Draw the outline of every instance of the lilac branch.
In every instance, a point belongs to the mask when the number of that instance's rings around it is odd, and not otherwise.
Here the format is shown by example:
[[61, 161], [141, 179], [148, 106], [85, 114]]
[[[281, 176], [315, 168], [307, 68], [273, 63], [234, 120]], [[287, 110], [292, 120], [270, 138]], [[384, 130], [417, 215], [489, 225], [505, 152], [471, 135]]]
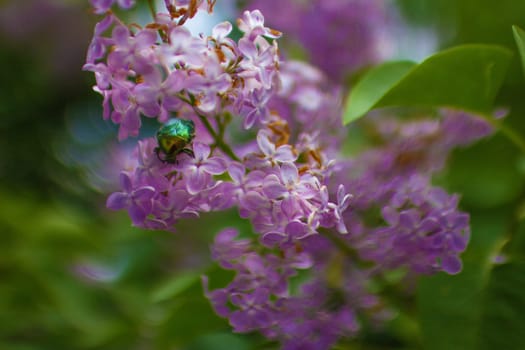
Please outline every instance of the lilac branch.
[[224, 142], [223, 137], [223, 130], [217, 133], [209, 122], [206, 116], [199, 112], [195, 104], [195, 99], [193, 95], [189, 94], [189, 99], [179, 93], [178, 97], [184, 102], [191, 106], [194, 112], [199, 118], [210, 134], [214, 140], [215, 146], [222, 150], [222, 151], [232, 159], [236, 161], [240, 161], [240, 158], [236, 155], [228, 144]]
[[346, 241], [341, 238], [339, 233], [337, 233], [332, 230], [321, 227], [317, 229], [319, 233], [331, 241], [337, 249], [350, 259], [364, 265], [372, 265], [372, 262], [364, 261], [359, 256], [358, 252], [349, 246]]

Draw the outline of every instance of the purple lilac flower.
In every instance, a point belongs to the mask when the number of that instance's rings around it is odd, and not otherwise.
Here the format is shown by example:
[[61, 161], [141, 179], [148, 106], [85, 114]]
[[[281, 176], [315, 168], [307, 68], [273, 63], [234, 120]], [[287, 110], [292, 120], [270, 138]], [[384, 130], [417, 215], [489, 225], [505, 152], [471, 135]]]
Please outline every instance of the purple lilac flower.
[[111, 8], [115, 3], [120, 7], [127, 10], [134, 6], [135, 2], [134, 0], [90, 0], [90, 2], [96, 14], [102, 14], [106, 12], [111, 9]]
[[[364, 119], [367, 127], [376, 126], [376, 141], [380, 146], [366, 151], [354, 158], [340, 163], [334, 181], [343, 183], [352, 196], [352, 210], [343, 212], [344, 222], [351, 234], [347, 238], [350, 245], [356, 247], [362, 258], [376, 262], [379, 268], [392, 269], [405, 266], [414, 274], [431, 273], [441, 270], [451, 274], [460, 272], [461, 266], [459, 254], [466, 248], [469, 237], [468, 215], [458, 210], [458, 197], [448, 195], [441, 189], [431, 186], [429, 179], [431, 175], [442, 168], [451, 149], [474, 141], [489, 134], [492, 129], [488, 123], [476, 117], [460, 112], [444, 110], [442, 119], [402, 122], [382, 116], [380, 120]], [[379, 211], [380, 215], [365, 214]]]
[[[211, 36], [195, 36], [168, 16], [160, 14], [156, 17], [157, 21], [143, 28], [128, 28], [110, 13], [97, 25], [84, 68], [95, 73], [97, 80], [96, 90], [104, 97], [104, 115], [120, 126], [119, 140], [138, 135], [142, 116], [157, 118], [162, 122], [167, 120], [170, 113], [186, 113], [195, 109], [206, 115], [218, 115], [221, 108], [243, 117], [245, 127], [250, 128], [257, 122], [265, 122], [268, 115], [267, 104], [269, 97], [279, 84], [278, 71], [277, 41], [269, 42], [263, 37], [275, 39], [281, 36], [279, 32], [264, 27], [264, 18], [259, 11], [247, 12], [240, 19], [241, 28], [246, 31], [238, 44], [226, 37], [233, 27], [227, 22], [219, 24], [213, 29]], [[192, 1], [185, 5], [198, 7], [200, 3]], [[158, 31], [162, 32], [159, 40]]]
[[270, 135], [262, 129], [257, 136], [257, 143], [263, 155], [262, 157], [258, 157], [256, 166], [253, 167], [261, 168], [272, 167], [279, 163], [291, 162], [295, 161], [297, 157], [293, 153], [291, 145], [281, 145], [277, 147], [274, 143], [270, 141]]
[[116, 192], [109, 196], [107, 202], [107, 207], [114, 210], [119, 210], [124, 208], [128, 208], [131, 219], [136, 224], [143, 222], [148, 214], [151, 212], [153, 203], [152, 198], [155, 193], [155, 189], [150, 186], [142, 186], [133, 188], [130, 177], [125, 173], [121, 173], [120, 177], [121, 185], [124, 191], [122, 192]]
[[[280, 65], [281, 89], [269, 100], [268, 107], [286, 120], [290, 129], [294, 130], [292, 142], [298, 143], [300, 151], [310, 148], [317, 148], [321, 149], [330, 156], [334, 157], [339, 150], [342, 142], [347, 134], [346, 130], [342, 125], [341, 117], [342, 101], [342, 89], [330, 83], [319, 69], [300, 61], [285, 61]], [[299, 140], [302, 136], [305, 140]]]
[[253, 0], [248, 2], [247, 9], [258, 9], [267, 14], [270, 25], [284, 32], [287, 36], [299, 41], [306, 50], [310, 60], [314, 65], [319, 67], [334, 81], [341, 82], [347, 74], [355, 71], [365, 66], [378, 62], [382, 56], [381, 52], [385, 39], [385, 28], [387, 20], [385, 3], [375, 0], [288, 0], [281, 2], [279, 7], [275, 7], [273, 3], [263, 0]]
[[423, 118], [418, 120], [401, 122], [397, 119], [382, 115], [377, 117], [364, 120], [365, 124], [373, 130], [376, 130], [375, 141], [383, 145], [378, 148], [372, 149], [361, 156], [360, 164], [370, 169], [387, 174], [410, 174], [415, 171], [428, 173], [432, 173], [442, 169], [451, 150], [456, 147], [465, 146], [493, 133], [493, 128], [488, 122], [477, 116], [460, 111], [445, 109], [440, 112], [440, 118]]
[[211, 180], [213, 175], [218, 175], [224, 173], [226, 169], [226, 166], [223, 158], [219, 157], [210, 157], [210, 149], [207, 145], [199, 143], [194, 143], [193, 150], [195, 157], [189, 160], [188, 165], [183, 168], [184, 171], [187, 176], [187, 186], [189, 194], [196, 194], [203, 190]]
[[466, 146], [492, 134], [494, 131], [494, 127], [487, 121], [479, 117], [462, 111], [448, 110], [441, 111], [444, 116], [441, 124], [442, 132], [442, 138], [440, 138], [441, 147], [448, 149], [461, 146]]
[[[204, 278], [206, 294], [219, 314], [229, 319], [235, 331], [246, 332], [257, 330], [270, 339], [281, 341], [283, 349], [330, 349], [340, 337], [351, 336], [359, 330], [359, 314], [365, 312], [370, 317], [382, 309], [378, 298], [366, 291], [365, 284], [369, 274], [353, 268], [341, 267], [345, 282], [339, 285], [328, 279], [320, 266], [325, 266], [338, 259], [337, 249], [324, 238], [317, 236], [312, 236], [306, 240], [314, 240], [311, 245], [324, 247], [323, 254], [315, 255], [306, 251], [298, 252], [293, 246], [281, 251], [279, 255], [255, 253], [255, 244], [246, 239], [236, 239], [239, 231], [227, 229], [218, 234], [212, 247], [213, 255], [220, 265], [237, 273], [233, 281], [227, 287], [210, 291], [208, 287], [208, 279]], [[303, 281], [295, 291], [291, 291], [289, 282], [300, 270], [309, 272], [302, 277]], [[380, 313], [376, 316], [382, 318]]]
[[352, 195], [346, 193], [343, 185], [340, 185], [337, 191], [337, 204], [329, 202], [329, 195], [327, 186], [322, 186], [321, 191], [321, 204], [317, 210], [311, 214], [309, 221], [310, 225], [315, 227], [319, 226], [326, 227], [331, 227], [335, 226], [338, 232], [344, 234], [349, 233], [343, 218], [343, 214], [349, 207], [352, 199]]
[[421, 177], [413, 176], [400, 187], [392, 191], [390, 199], [382, 209], [381, 215], [387, 226], [373, 228], [359, 239], [360, 252], [365, 259], [375, 261], [383, 268], [393, 269], [402, 266], [406, 266], [417, 273], [431, 273], [441, 270], [451, 274], [458, 273], [461, 269], [461, 261], [458, 256], [466, 248], [469, 238], [469, 215], [457, 210], [458, 196], [450, 196], [441, 189], [430, 187], [427, 179]]

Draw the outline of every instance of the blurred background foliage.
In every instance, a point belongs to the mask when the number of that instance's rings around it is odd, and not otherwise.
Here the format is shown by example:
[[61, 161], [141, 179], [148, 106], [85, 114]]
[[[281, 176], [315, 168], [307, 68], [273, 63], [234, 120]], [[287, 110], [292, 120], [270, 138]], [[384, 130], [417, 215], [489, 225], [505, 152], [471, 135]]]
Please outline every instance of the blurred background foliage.
[[[100, 98], [91, 89], [93, 77], [80, 70], [96, 18], [88, 13], [87, 0], [5, 0], [0, 2], [0, 242], [0, 349], [275, 349], [257, 335], [233, 335], [226, 321], [216, 317], [203, 295], [200, 276], [207, 273], [219, 285], [231, 277], [211, 263], [207, 247], [216, 231], [231, 224], [239, 225], [235, 211], [182, 223], [177, 234], [142, 231], [131, 227], [127, 214], [110, 212], [104, 208], [105, 197], [115, 186], [117, 175], [110, 165], [127, 146], [115, 144], [114, 127], [101, 120]], [[438, 275], [421, 279], [414, 298], [406, 296], [396, 318], [384, 330], [367, 330], [357, 339], [341, 344], [340, 349], [525, 349], [525, 338], [519, 335], [525, 327], [525, 229], [524, 156], [506, 139], [499, 134], [454, 153], [447, 169], [436, 181], [451, 191], [462, 193], [462, 207], [472, 214], [472, 240], [464, 258], [464, 271], [458, 276]], [[492, 43], [505, 46], [516, 53], [506, 81], [498, 97], [497, 105], [510, 109], [505, 123], [525, 136], [525, 86], [511, 30], [513, 23], [525, 27], [525, 2], [510, 0], [393, 0], [410, 28], [406, 33], [423, 28], [436, 34], [438, 49], [466, 43]]]

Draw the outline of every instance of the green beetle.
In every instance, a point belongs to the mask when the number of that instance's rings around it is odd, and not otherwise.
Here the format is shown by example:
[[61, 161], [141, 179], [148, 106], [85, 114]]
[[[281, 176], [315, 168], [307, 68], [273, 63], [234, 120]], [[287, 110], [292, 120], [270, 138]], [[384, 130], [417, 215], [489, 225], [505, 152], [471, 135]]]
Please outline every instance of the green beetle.
[[[192, 150], [186, 147], [191, 143], [195, 136], [195, 126], [194, 121], [176, 118], [172, 118], [164, 125], [159, 129], [156, 135], [158, 146], [154, 150], [159, 160], [169, 163], [177, 163], [176, 157], [181, 153], [185, 153], [194, 158], [194, 154]], [[164, 153], [164, 158], [161, 158], [160, 153]]]

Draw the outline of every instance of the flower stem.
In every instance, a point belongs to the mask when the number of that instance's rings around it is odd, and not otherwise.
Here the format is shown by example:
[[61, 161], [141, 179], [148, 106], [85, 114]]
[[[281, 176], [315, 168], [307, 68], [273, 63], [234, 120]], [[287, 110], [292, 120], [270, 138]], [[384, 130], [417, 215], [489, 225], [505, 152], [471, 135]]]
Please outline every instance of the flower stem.
[[320, 234], [330, 240], [339, 251], [341, 252], [351, 260], [360, 266], [365, 267], [371, 267], [375, 265], [372, 261], [366, 261], [361, 258], [356, 250], [349, 246], [346, 241], [342, 238], [340, 234], [335, 232], [332, 230], [320, 227], [317, 230]]
[[221, 136], [218, 135], [213, 128], [205, 116], [199, 113], [193, 105], [193, 107], [194, 111], [205, 126], [206, 128], [214, 139], [216, 146], [220, 149], [232, 159], [237, 161], [241, 161], [240, 160], [235, 154], [229, 145], [225, 143]]
[[182, 94], [178, 94], [179, 99], [191, 106], [194, 112], [199, 118], [210, 134], [213, 138], [215, 142], [215, 146], [222, 150], [222, 151], [232, 159], [236, 161], [240, 161], [240, 158], [236, 156], [232, 149], [228, 144], [224, 142], [223, 137], [224, 130], [219, 130], [219, 133], [217, 133], [209, 122], [206, 116], [199, 112], [196, 107], [195, 98], [193, 95], [189, 94], [189, 99]]
[[155, 7], [153, 1], [154, 0], [149, 0], [147, 1], [149, 10], [154, 20], [155, 18], [156, 20], [156, 12]]

